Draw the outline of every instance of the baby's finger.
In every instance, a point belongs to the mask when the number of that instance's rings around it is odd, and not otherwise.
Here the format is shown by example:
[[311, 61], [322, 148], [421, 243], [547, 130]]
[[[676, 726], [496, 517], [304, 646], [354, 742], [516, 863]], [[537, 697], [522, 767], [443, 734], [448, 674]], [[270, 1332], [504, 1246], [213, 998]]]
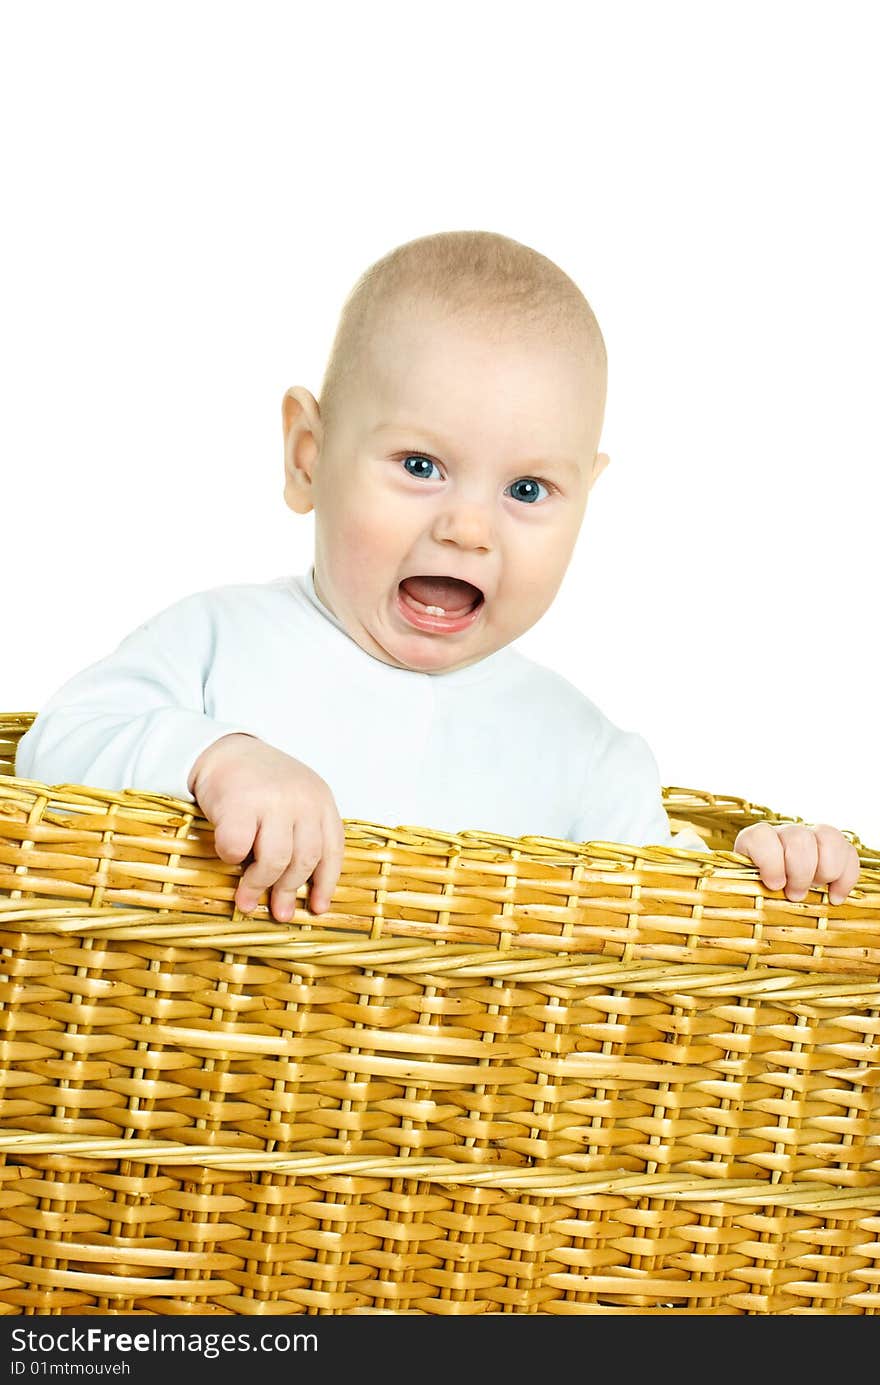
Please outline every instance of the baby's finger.
[[816, 824], [814, 828], [818, 850], [818, 860], [814, 881], [818, 884], [824, 884], [838, 879], [842, 873], [851, 863], [851, 854], [856, 850], [839, 830], [826, 824]]
[[244, 912], [250, 912], [256, 907], [260, 895], [280, 877], [290, 863], [292, 846], [291, 827], [288, 819], [261, 819], [254, 844], [254, 862], [244, 871], [236, 895], [237, 907]]
[[815, 878], [818, 861], [818, 844], [814, 829], [810, 826], [795, 824], [787, 824], [777, 829], [782, 842], [785, 859], [785, 873], [786, 877], [785, 894], [790, 901], [799, 901], [803, 899]]
[[771, 824], [763, 822], [751, 825], [737, 835], [735, 849], [750, 857], [759, 870], [761, 879], [765, 886], [772, 890], [782, 889], [786, 881], [784, 848], [778, 834]]
[[829, 892], [829, 901], [832, 905], [841, 904], [851, 891], [858, 880], [861, 870], [861, 865], [857, 850], [852, 843], [847, 843], [849, 849], [846, 856], [846, 863], [840, 875], [830, 883]]
[[337, 885], [346, 849], [346, 842], [344, 826], [338, 816], [334, 819], [325, 818], [324, 852], [313, 874], [310, 896], [310, 907], [313, 913], [318, 914], [329, 908], [331, 899]]
[[277, 882], [272, 893], [272, 914], [278, 921], [287, 922], [292, 918], [296, 908], [296, 896], [299, 889], [305, 884], [321, 857], [323, 846], [323, 839], [320, 824], [300, 819], [293, 827], [289, 863]]
[[214, 827], [214, 840], [215, 852], [220, 859], [228, 863], [237, 863], [242, 861], [248, 854], [253, 846], [257, 831], [258, 823], [256, 813], [245, 813], [227, 814]]

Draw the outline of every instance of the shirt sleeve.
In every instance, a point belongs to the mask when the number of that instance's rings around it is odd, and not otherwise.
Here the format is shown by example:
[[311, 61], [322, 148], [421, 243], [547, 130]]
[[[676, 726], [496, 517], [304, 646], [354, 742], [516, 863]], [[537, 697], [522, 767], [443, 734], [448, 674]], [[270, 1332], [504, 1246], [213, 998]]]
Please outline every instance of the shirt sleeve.
[[615, 728], [591, 768], [584, 785], [581, 804], [570, 839], [576, 842], [602, 841], [639, 846], [656, 845], [708, 851], [706, 843], [689, 829], [673, 835], [663, 802], [662, 789], [657, 762], [647, 742], [636, 732], [621, 732]]
[[235, 732], [256, 734], [253, 728], [212, 718], [204, 712], [204, 688], [216, 635], [203, 594], [187, 597], [157, 614], [124, 638], [115, 651], [73, 676], [52, 695], [17, 744], [14, 774], [49, 785], [72, 784], [115, 791], [127, 788], [194, 801], [188, 786], [189, 773], [202, 751], [222, 736]]

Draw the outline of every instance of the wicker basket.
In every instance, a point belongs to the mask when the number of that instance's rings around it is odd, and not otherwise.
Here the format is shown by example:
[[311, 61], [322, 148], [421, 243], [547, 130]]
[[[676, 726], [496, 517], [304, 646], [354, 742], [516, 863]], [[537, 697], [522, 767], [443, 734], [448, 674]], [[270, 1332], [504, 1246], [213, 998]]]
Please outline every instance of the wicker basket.
[[743, 824], [780, 816], [739, 799], [668, 788], [664, 795], [672, 826], [693, 826], [713, 849], [707, 853], [347, 823], [347, 853], [330, 912], [315, 920], [302, 901], [290, 926], [233, 910], [239, 867], [214, 855], [212, 829], [191, 802], [13, 778], [14, 746], [33, 716], [0, 717], [0, 1311], [10, 1314], [481, 1314], [868, 1314], [880, 1311], [880, 855], [857, 840], [863, 870], [853, 894], [837, 908], [816, 888], [799, 904], [763, 887], [754, 864], [729, 849]]

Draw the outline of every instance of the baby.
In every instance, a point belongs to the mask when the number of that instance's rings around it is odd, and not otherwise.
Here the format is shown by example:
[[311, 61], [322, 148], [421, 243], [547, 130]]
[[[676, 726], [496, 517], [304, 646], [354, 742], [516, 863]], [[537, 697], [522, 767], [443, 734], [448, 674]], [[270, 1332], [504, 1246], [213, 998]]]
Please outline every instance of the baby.
[[[138, 628], [111, 654], [69, 681], [50, 699], [18, 746], [15, 773], [48, 782], [138, 789], [194, 799], [214, 828], [217, 855], [231, 864], [252, 856], [236, 887], [236, 906], [250, 913], [267, 890], [275, 919], [289, 920], [304, 884], [313, 914], [329, 910], [345, 851], [344, 820], [592, 841], [706, 847], [692, 832], [671, 836], [654, 756], [639, 734], [620, 730], [572, 683], [523, 655], [513, 643], [548, 610], [568, 567], [592, 487], [610, 459], [598, 450], [606, 398], [606, 352], [597, 320], [579, 288], [554, 262], [520, 242], [486, 231], [428, 235], [398, 247], [364, 272], [344, 304], [318, 400], [304, 387], [288, 389], [283, 401], [286, 504], [300, 515], [315, 510], [315, 562], [308, 573], [264, 583], [214, 588], [182, 599]], [[754, 861], [766, 886], [800, 900], [811, 885], [831, 884], [830, 902], [840, 903], [859, 877], [854, 845], [831, 826], [759, 823], [740, 831], [734, 848]]]

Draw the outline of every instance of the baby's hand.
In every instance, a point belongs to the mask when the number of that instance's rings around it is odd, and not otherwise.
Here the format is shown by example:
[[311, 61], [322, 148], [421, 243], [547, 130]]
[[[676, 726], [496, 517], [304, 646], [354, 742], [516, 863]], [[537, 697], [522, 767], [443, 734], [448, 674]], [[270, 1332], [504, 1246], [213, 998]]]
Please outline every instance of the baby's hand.
[[803, 899], [811, 885], [830, 884], [829, 900], [832, 905], [841, 904], [857, 881], [860, 871], [860, 863], [856, 848], [839, 830], [828, 825], [774, 824], [759, 822], [742, 829], [736, 837], [733, 850], [746, 855], [757, 865], [763, 883], [771, 890], [785, 889], [786, 897], [793, 901]]
[[234, 898], [238, 908], [247, 914], [255, 908], [263, 890], [273, 885], [271, 911], [278, 921], [289, 921], [296, 907], [295, 891], [311, 877], [310, 909], [317, 914], [328, 908], [339, 877], [345, 850], [345, 832], [331, 789], [320, 776], [303, 763], [249, 734], [233, 733], [220, 738], [202, 752], [189, 774], [189, 787], [206, 818], [214, 825], [216, 854], [226, 862], [241, 862], [253, 848], [254, 860], [243, 873]]

